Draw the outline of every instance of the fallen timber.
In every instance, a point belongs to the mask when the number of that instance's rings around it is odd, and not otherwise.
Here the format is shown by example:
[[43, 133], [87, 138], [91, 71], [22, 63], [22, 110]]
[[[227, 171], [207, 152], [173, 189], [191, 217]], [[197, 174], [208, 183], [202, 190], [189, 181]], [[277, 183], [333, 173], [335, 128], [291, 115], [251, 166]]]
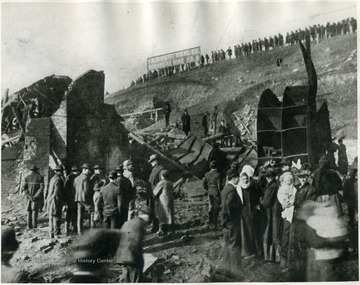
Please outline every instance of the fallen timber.
[[[151, 146], [143, 140], [138, 136], [131, 132], [129, 133], [129, 137], [130, 137], [156, 154], [160, 156], [160, 158], [161, 158], [171, 165], [177, 169], [182, 170], [180, 171], [188, 172], [188, 169], [187, 169], [180, 164], [174, 161], [168, 157], [158, 150]], [[195, 176], [195, 177], [199, 179], [199, 178]]]

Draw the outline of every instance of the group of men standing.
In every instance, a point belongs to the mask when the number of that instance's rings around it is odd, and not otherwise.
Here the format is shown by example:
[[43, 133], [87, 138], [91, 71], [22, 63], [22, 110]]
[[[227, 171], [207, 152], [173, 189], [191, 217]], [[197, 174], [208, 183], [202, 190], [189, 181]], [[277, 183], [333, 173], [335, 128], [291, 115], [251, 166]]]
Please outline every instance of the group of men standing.
[[122, 165], [118, 167], [115, 171], [111, 171], [107, 177], [103, 173], [103, 168], [96, 164], [93, 168], [87, 163], [83, 164], [80, 170], [76, 165], [71, 168], [71, 173], [65, 177], [63, 175], [65, 169], [61, 166], [57, 166], [53, 168], [54, 174], [49, 183], [48, 187], [45, 190], [44, 179], [40, 174], [36, 165], [30, 166], [31, 174], [27, 176], [23, 187], [23, 191], [26, 197], [26, 208], [28, 212], [27, 226], [29, 229], [37, 227], [38, 212], [42, 210], [45, 200], [45, 208], [49, 216], [49, 236], [52, 238], [61, 234], [60, 226], [61, 226], [62, 213], [65, 212], [65, 234], [72, 232], [76, 232], [82, 235], [85, 213], [87, 213], [89, 218], [89, 227], [91, 228], [102, 225], [108, 228], [120, 228], [128, 218], [129, 209], [133, 208], [133, 202], [135, 199], [135, 193], [134, 182], [132, 172], [132, 162], [128, 160], [124, 162], [127, 177], [124, 176], [124, 169]]
[[153, 168], [149, 180], [149, 186], [145, 195], [140, 198], [136, 189], [133, 162], [128, 160], [105, 176], [102, 167], [98, 165], [92, 167], [87, 163], [83, 164], [81, 170], [74, 165], [71, 169], [71, 173], [65, 177], [63, 175], [64, 169], [61, 165], [53, 168], [54, 174], [49, 183], [48, 188], [44, 187], [44, 179], [40, 174], [36, 165], [30, 166], [31, 174], [26, 177], [23, 189], [26, 199], [26, 207], [28, 214], [27, 225], [29, 229], [37, 227], [38, 212], [42, 210], [45, 200], [45, 208], [49, 217], [49, 236], [53, 238], [61, 234], [61, 227], [62, 213], [65, 212], [65, 234], [75, 233], [82, 234], [85, 215], [88, 217], [88, 224], [90, 228], [101, 227], [112, 229], [120, 229], [125, 222], [133, 217], [133, 212], [138, 204], [146, 204], [152, 212], [152, 231], [157, 233], [160, 237], [172, 235], [174, 231], [174, 210], [173, 183], [168, 179], [169, 173], [159, 162], [158, 155], [151, 155], [149, 162]]

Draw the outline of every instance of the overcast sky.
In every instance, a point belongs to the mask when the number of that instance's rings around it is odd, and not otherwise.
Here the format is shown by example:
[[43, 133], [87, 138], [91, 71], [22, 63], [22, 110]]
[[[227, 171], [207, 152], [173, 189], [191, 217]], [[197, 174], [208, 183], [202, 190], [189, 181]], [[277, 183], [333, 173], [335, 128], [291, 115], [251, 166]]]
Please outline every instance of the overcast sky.
[[328, 1], [316, 2], [312, 1], [292, 2], [287, 1], [235, 2], [212, 1], [204, 2], [169, 1], [158, 3], [144, 2], [77, 2], [71, 1], [58, 3], [11, 3], [1, 2], [1, 90], [3, 95], [5, 89], [9, 88], [11, 94], [49, 75], [66, 75], [74, 79], [89, 69], [105, 71], [105, 89], [111, 93], [129, 86], [131, 81], [146, 72], [146, 59], [149, 57], [193, 47], [200, 46], [203, 54], [219, 48], [224, 50], [233, 45], [281, 32], [285, 35], [289, 31], [315, 24], [338, 21], [348, 17], [356, 17], [356, 1]]

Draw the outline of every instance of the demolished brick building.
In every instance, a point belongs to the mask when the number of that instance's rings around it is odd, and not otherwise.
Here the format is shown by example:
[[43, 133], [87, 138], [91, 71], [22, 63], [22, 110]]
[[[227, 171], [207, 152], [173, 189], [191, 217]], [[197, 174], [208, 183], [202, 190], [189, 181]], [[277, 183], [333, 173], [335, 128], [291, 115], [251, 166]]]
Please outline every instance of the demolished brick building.
[[[104, 83], [105, 77], [104, 72], [90, 70], [72, 81], [69, 77], [61, 76], [50, 76], [31, 85], [10, 96], [9, 104], [3, 106], [3, 113], [2, 124], [11, 121], [5, 114], [9, 115], [14, 105], [18, 106], [21, 101], [23, 106], [19, 116], [19, 125], [20, 139], [19, 144], [23, 144], [22, 162], [18, 170], [19, 174], [18, 179], [22, 180], [27, 175], [29, 166], [35, 164], [40, 168], [40, 172], [45, 178], [46, 183], [51, 176], [52, 168], [57, 164], [61, 164], [69, 171], [72, 165], [80, 166], [84, 163], [97, 164], [103, 165], [107, 170], [115, 168], [119, 163], [125, 159], [128, 152], [128, 141], [127, 132], [122, 123], [122, 119], [116, 112], [114, 107], [104, 103]], [[35, 114], [31, 111], [35, 109], [33, 105], [27, 104], [35, 100], [38, 109]], [[2, 148], [2, 153], [6, 152], [10, 148]]]

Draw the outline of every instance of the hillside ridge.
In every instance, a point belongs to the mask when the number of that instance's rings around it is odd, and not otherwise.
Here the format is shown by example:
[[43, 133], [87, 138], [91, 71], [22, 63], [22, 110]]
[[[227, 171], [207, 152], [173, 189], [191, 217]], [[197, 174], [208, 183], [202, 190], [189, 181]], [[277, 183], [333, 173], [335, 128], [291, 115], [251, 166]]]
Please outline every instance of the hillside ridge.
[[[193, 133], [200, 134], [199, 123], [204, 112], [213, 110], [213, 106], [217, 105], [221, 114], [225, 119], [230, 120], [228, 113], [223, 114], [230, 104], [233, 111], [240, 110], [246, 105], [256, 109], [260, 95], [267, 87], [281, 98], [286, 86], [299, 85], [307, 85], [307, 77], [305, 67], [299, 46], [287, 46], [265, 52], [252, 54], [248, 56], [212, 64], [199, 69], [181, 73], [170, 77], [161, 78], [110, 94], [104, 101], [109, 104], [115, 104], [117, 112], [121, 114], [136, 112], [163, 106], [164, 102], [169, 101], [173, 110], [171, 118], [171, 122], [180, 122], [180, 115], [183, 109], [187, 108], [193, 120]], [[349, 138], [356, 139], [357, 131], [357, 34], [349, 34], [326, 39], [317, 44], [311, 42], [311, 52], [318, 78], [318, 99], [327, 99], [329, 107], [331, 127], [334, 133], [341, 131]], [[276, 67], [276, 60], [279, 56], [284, 60], [281, 67]], [[156, 129], [164, 127], [159, 123], [151, 127]], [[238, 107], [233, 106], [235, 101]]]

